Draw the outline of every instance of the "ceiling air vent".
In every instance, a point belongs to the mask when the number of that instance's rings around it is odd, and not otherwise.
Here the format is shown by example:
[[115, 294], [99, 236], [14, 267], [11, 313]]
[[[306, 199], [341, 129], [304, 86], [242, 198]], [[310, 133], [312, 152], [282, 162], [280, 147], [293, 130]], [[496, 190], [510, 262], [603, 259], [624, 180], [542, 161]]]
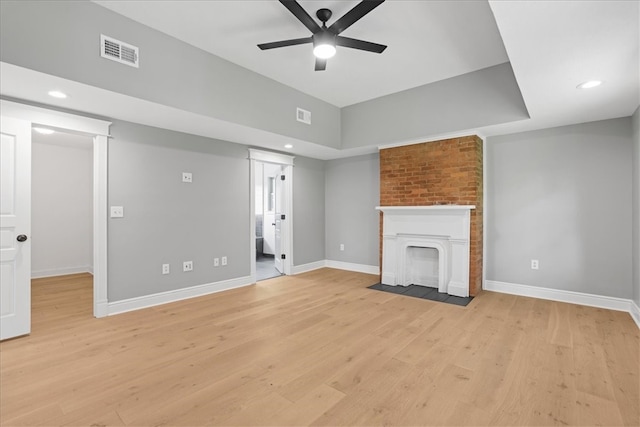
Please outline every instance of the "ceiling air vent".
[[297, 121], [308, 124], [311, 124], [311, 112], [304, 110], [300, 108], [297, 108], [296, 113], [296, 115]]
[[105, 58], [138, 68], [139, 66], [139, 59], [138, 48], [115, 39], [101, 34], [101, 56]]

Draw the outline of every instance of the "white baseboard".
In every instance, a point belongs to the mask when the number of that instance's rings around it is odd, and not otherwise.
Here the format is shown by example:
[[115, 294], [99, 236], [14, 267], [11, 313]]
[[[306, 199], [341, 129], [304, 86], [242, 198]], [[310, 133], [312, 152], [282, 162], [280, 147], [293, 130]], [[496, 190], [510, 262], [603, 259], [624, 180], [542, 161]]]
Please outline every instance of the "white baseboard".
[[108, 315], [118, 314], [159, 305], [178, 301], [190, 298], [202, 296], [223, 291], [254, 284], [255, 282], [251, 280], [251, 276], [237, 278], [208, 284], [193, 286], [188, 288], [173, 290], [145, 296], [137, 297], [125, 300], [112, 302], [108, 303]]
[[74, 267], [62, 268], [47, 270], [40, 270], [31, 272], [31, 279], [50, 277], [60, 276], [74, 274], [84, 273], [88, 273], [93, 274], [93, 270], [92, 266], [82, 266], [78, 267]]
[[326, 267], [345, 270], [364, 273], [371, 274], [380, 275], [380, 269], [378, 266], [374, 266], [361, 264], [350, 263], [332, 260], [326, 260]]
[[292, 267], [292, 274], [298, 274], [326, 267], [350, 271], [359, 272], [370, 274], [379, 274], [379, 267], [361, 264], [350, 263], [332, 260], [322, 260], [319, 261]]
[[640, 329], [640, 309], [632, 300], [577, 292], [509, 283], [489, 280], [485, 280], [483, 287], [484, 290], [543, 299], [614, 310], [628, 312]]
[[320, 260], [322, 261], [318, 261], [310, 263], [292, 267], [292, 274], [294, 275], [315, 270], [326, 267], [326, 260]]

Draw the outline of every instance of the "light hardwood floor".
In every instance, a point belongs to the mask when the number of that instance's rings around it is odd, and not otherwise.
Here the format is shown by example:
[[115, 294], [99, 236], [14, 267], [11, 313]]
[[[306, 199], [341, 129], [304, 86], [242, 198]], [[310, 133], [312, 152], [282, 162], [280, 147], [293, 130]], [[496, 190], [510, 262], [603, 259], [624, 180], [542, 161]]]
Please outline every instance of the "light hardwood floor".
[[323, 269], [296, 276], [281, 277], [239, 289], [101, 319], [92, 318], [91, 275], [77, 275], [33, 281], [33, 320], [32, 335], [0, 343], [0, 418], [3, 426], [70, 425], [94, 426], [113, 425], [155, 426], [164, 425], [632, 425], [640, 425], [639, 330], [626, 313], [488, 292], [481, 293], [466, 308], [365, 289], [378, 280], [376, 276], [329, 269]]

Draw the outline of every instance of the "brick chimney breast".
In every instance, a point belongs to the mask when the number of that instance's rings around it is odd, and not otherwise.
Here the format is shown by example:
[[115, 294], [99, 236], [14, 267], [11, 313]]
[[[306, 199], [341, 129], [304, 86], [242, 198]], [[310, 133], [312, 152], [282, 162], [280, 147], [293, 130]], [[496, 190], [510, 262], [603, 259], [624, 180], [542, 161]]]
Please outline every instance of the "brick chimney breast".
[[[476, 135], [390, 148], [380, 150], [380, 206], [423, 206], [452, 204], [459, 205], [475, 205], [475, 209], [471, 211], [469, 283], [469, 294], [475, 296], [482, 288], [483, 208], [483, 141]], [[383, 225], [381, 212], [380, 229], [380, 261], [382, 264], [382, 243]]]

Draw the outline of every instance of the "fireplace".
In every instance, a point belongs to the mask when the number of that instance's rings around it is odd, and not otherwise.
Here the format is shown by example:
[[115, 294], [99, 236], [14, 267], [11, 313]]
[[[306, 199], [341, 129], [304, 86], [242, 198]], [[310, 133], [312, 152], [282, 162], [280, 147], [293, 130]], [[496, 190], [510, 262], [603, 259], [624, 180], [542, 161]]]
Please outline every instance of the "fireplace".
[[440, 292], [463, 297], [469, 297], [470, 220], [470, 211], [476, 207], [472, 205], [436, 205], [434, 206], [385, 206], [375, 208], [383, 212], [382, 273], [381, 282], [386, 285], [399, 286], [418, 285], [436, 287]]

